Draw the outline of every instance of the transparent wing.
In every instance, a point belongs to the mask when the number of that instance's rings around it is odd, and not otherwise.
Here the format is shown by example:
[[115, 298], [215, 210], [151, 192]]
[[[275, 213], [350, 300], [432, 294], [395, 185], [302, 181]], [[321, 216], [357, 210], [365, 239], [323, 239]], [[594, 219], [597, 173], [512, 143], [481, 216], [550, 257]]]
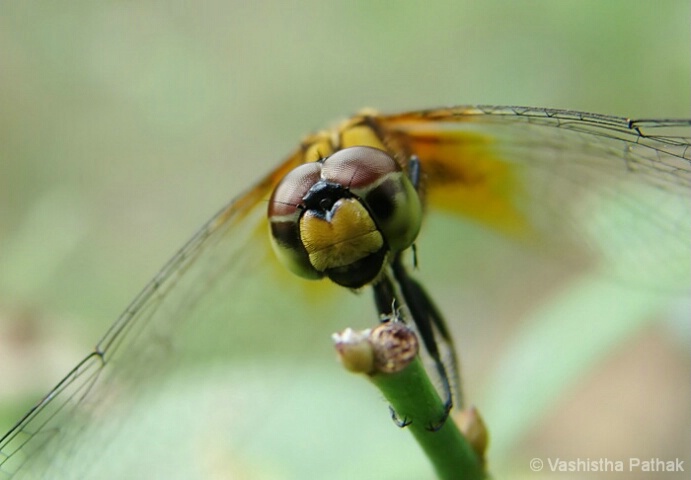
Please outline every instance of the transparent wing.
[[[366, 464], [372, 477], [400, 472], [403, 478], [431, 477], [428, 467], [406, 435], [396, 435], [382, 402], [381, 411], [370, 408], [377, 395], [341, 372], [330, 350], [329, 333], [348, 326], [367, 327], [377, 320], [369, 293], [354, 294], [324, 282], [303, 282], [275, 264], [265, 229], [265, 202], [274, 184], [303, 158], [298, 152], [252, 190], [218, 214], [179, 252], [120, 317], [97, 346], [69, 375], [0, 440], [0, 478], [304, 478], [317, 475], [323, 478], [366, 478], [361, 467]], [[386, 135], [397, 135], [422, 162], [426, 177], [430, 212], [418, 246], [421, 277], [454, 327], [460, 328], [459, 295], [464, 315], [493, 316], [497, 298], [517, 283], [528, 285], [535, 276], [535, 260], [466, 227], [468, 218], [529, 243], [536, 238], [553, 253], [574, 252], [577, 259], [595, 260], [617, 274], [642, 261], [638, 269], [656, 266], [655, 276], [673, 285], [688, 274], [688, 264], [672, 260], [689, 257], [689, 121], [638, 122], [578, 113], [520, 109], [462, 108], [375, 118]], [[488, 298], [458, 293], [493, 285]], [[390, 451], [397, 451], [396, 461], [391, 463]], [[506, 272], [521, 270], [516, 279]]]
[[635, 120], [577, 112], [517, 107], [460, 107], [451, 109], [426, 111], [389, 117], [382, 123], [395, 132], [399, 132], [410, 150], [418, 155], [428, 173], [429, 201], [431, 205], [463, 216], [523, 242], [533, 242], [536, 247], [581, 268], [594, 268], [615, 279], [647, 288], [688, 290], [691, 280], [691, 120]]

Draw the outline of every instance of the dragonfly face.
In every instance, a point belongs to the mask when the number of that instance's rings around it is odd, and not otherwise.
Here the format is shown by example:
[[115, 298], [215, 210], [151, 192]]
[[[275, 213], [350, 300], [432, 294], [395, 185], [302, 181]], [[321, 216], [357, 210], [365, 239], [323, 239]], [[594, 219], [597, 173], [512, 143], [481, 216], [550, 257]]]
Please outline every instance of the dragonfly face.
[[[342, 479], [357, 476], [342, 459], [383, 458], [384, 470], [391, 465], [391, 448], [397, 452], [396, 467], [418, 458], [414, 444], [404, 453], [408, 440], [380, 439], [394, 430], [385, 408], [376, 408], [372, 416], [383, 421], [377, 435], [362, 434], [360, 418], [372, 407], [333, 407], [359, 398], [341, 379], [328, 383], [339, 371], [329, 371], [329, 336], [336, 328], [374, 324], [394, 299], [407, 306], [415, 322], [426, 316], [433, 328], [440, 316], [431, 301], [432, 294], [456, 331], [465, 331], [465, 313], [479, 293], [487, 294], [474, 313], [506, 310], [509, 318], [540, 305], [504, 303], [502, 285], [530, 284], [529, 269], [515, 271], [517, 249], [574, 268], [638, 290], [634, 299], [607, 296], [586, 309], [580, 296], [576, 308], [586, 312], [569, 332], [570, 338], [605, 325], [625, 301], [640, 304], [644, 289], [688, 292], [691, 260], [691, 120], [632, 120], [585, 113], [530, 108], [458, 107], [387, 115], [366, 112], [325, 131], [310, 135], [281, 165], [213, 217], [162, 270], [122, 314], [92, 351], [0, 440], [0, 478], [120, 478], [165, 476], [169, 478], [251, 477], [258, 468], [281, 470], [281, 478], [337, 478], [332, 465], [343, 465]], [[351, 294], [339, 284], [352, 289], [372, 285], [376, 302]], [[409, 275], [412, 262], [403, 255], [414, 242], [418, 248], [419, 269]], [[496, 238], [513, 246], [505, 256], [493, 255]], [[502, 426], [483, 411], [495, 439]], [[507, 377], [530, 376], [532, 382], [541, 371], [522, 370]], [[468, 224], [476, 225], [477, 242], [467, 241]], [[513, 397], [507, 395], [503, 410], [514, 414]], [[298, 276], [286, 273], [271, 251], [271, 243], [281, 263]], [[328, 467], [315, 473], [317, 458]], [[413, 174], [412, 159], [419, 163], [419, 176]], [[482, 285], [467, 295], [466, 289], [481, 281]], [[332, 282], [316, 282], [303, 279], [331, 278]], [[466, 362], [466, 369], [474, 371], [478, 363]], [[423, 458], [415, 468], [427, 468]], [[214, 461], [219, 450], [224, 461]], [[353, 437], [344, 432], [353, 425]]]
[[420, 200], [413, 186], [399, 165], [385, 152], [369, 147], [349, 147], [317, 162], [304, 164], [291, 171], [276, 187], [270, 199], [268, 213], [274, 249], [282, 261], [291, 271], [305, 278], [319, 278], [326, 276], [337, 284], [351, 288], [359, 288], [375, 280], [381, 273], [386, 261], [411, 246], [419, 231], [422, 217]]

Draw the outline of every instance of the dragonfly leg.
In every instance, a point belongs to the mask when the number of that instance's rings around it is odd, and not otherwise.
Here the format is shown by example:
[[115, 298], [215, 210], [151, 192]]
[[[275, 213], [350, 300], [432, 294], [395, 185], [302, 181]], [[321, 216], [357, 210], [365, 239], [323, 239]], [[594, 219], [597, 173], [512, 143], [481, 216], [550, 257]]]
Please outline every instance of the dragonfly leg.
[[[426, 349], [434, 363], [442, 383], [447, 414], [453, 404], [453, 398], [451, 385], [452, 381], [456, 391], [456, 400], [459, 406], [463, 405], [457, 363], [457, 358], [450, 333], [440, 313], [422, 286], [414, 279], [408, 275], [399, 255], [392, 263], [392, 267], [395, 279], [400, 287], [403, 297], [421, 336]], [[449, 358], [448, 365], [451, 371], [451, 378], [447, 372], [447, 366], [442, 359], [437, 340], [434, 333], [435, 328], [447, 347]]]
[[400, 418], [392, 406], [389, 406], [389, 410], [393, 421], [399, 428], [404, 428], [412, 424], [412, 421], [410, 420], [406, 417]]
[[395, 315], [395, 306], [397, 302], [395, 288], [388, 275], [385, 275], [373, 285], [375, 304], [380, 317], [381, 322], [387, 321]]

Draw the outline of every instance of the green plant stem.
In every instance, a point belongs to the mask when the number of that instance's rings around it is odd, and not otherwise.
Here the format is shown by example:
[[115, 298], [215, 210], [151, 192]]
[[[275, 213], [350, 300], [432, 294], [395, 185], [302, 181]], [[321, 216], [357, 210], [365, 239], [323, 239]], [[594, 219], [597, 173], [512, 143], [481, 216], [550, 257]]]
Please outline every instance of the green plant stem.
[[379, 325], [375, 329], [357, 332], [350, 329], [334, 335], [335, 346], [344, 367], [352, 372], [365, 374], [390, 403], [394, 413], [394, 420], [411, 432], [433, 465], [439, 479], [446, 480], [478, 480], [486, 478], [483, 459], [486, 442], [486, 429], [474, 408], [465, 412], [465, 427], [474, 442], [479, 455], [460, 430], [451, 417], [447, 417], [446, 409], [437, 391], [427, 375], [418, 355], [419, 343], [416, 334], [401, 322], [391, 321]]
[[375, 373], [369, 377], [372, 382], [382, 393], [392, 406], [399, 420], [411, 423], [406, 427], [413, 435], [433, 465], [438, 477], [443, 480], [462, 479], [477, 480], [486, 478], [482, 463], [451, 417], [447, 418], [441, 427], [435, 431], [431, 430], [444, 418], [444, 406], [436, 390], [430, 380], [419, 358], [417, 357], [403, 370], [396, 373]]

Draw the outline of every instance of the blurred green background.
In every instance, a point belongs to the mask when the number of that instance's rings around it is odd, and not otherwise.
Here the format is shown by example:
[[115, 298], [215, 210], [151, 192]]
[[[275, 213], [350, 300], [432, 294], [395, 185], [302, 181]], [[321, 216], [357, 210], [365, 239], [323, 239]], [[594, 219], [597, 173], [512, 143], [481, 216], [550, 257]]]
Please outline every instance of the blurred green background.
[[526, 105], [563, 108], [634, 117], [687, 117], [691, 109], [691, 7], [687, 1], [584, 1], [468, 2], [298, 2], [287, 7], [275, 2], [72, 2], [68, 5], [45, 2], [4, 3], [0, 9], [0, 425], [7, 426], [28, 404], [62, 376], [91, 346], [140, 288], [209, 216], [278, 163], [305, 134], [367, 106], [393, 111], [462, 104]]

